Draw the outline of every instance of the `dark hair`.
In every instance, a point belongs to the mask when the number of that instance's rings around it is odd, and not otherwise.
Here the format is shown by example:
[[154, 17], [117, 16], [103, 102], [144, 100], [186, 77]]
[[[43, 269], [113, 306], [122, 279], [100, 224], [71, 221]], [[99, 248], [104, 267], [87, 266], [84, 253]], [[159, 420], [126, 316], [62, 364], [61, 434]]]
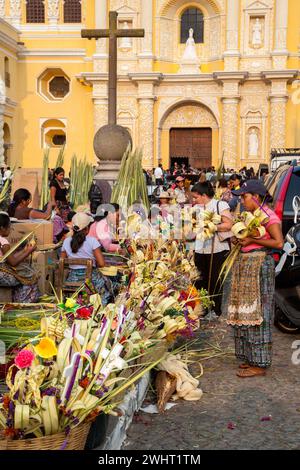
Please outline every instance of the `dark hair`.
[[11, 224], [10, 219], [8, 215], [4, 213], [0, 213], [0, 228], [2, 228], [7, 229], [10, 225]]
[[13, 200], [8, 209], [8, 214], [10, 217], [14, 217], [16, 208], [22, 201], [26, 201], [31, 198], [31, 194], [27, 189], [21, 188], [14, 192]]
[[54, 178], [61, 173], [64, 173], [65, 175], [65, 170], [61, 167], [59, 167], [55, 169], [53, 173], [53, 178]]
[[193, 187], [191, 191], [196, 193], [200, 195], [205, 195], [210, 198], [213, 198], [215, 194], [212, 184], [208, 181], [201, 183], [196, 183]]
[[67, 221], [70, 222], [71, 222], [73, 218], [76, 214], [76, 212], [74, 211], [70, 211], [67, 215]]
[[230, 180], [233, 181], [237, 179], [240, 181], [242, 180], [242, 176], [238, 174], [233, 174], [230, 176]]
[[71, 248], [73, 253], [77, 253], [78, 252], [80, 247], [82, 246], [86, 239], [86, 228], [84, 229], [79, 231], [75, 231], [74, 229], [73, 235], [71, 241]]
[[226, 179], [225, 178], [221, 178], [218, 182], [220, 187], [222, 188], [226, 188], [228, 187], [228, 183]]
[[108, 203], [110, 204], [105, 204], [103, 208], [102, 209], [102, 213], [94, 218], [95, 221], [98, 222], [104, 219], [108, 216], [109, 213], [115, 213], [119, 211], [120, 209], [120, 208], [119, 204], [115, 203]]

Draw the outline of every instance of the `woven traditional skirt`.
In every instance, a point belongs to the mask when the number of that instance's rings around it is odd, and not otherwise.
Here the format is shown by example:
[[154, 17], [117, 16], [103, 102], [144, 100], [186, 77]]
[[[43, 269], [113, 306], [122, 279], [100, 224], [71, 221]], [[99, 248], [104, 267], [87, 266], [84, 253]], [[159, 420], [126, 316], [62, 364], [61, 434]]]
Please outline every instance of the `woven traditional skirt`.
[[[103, 306], [105, 306], [109, 303], [112, 303], [114, 300], [114, 293], [112, 284], [110, 280], [105, 276], [100, 273], [97, 269], [93, 269], [92, 276], [92, 282], [94, 287], [96, 291], [100, 294]], [[69, 282], [80, 282], [84, 283], [86, 276], [86, 269], [72, 269], [69, 273], [67, 280]]]
[[[235, 349], [235, 354], [238, 359], [251, 365], [265, 368], [271, 366], [272, 358], [272, 332], [275, 304], [274, 300], [275, 284], [275, 270], [274, 261], [272, 257], [268, 255], [263, 262], [260, 273], [260, 285], [262, 309], [263, 323], [258, 326], [233, 326], [234, 331]], [[231, 281], [230, 275], [224, 286], [223, 303], [223, 313], [227, 316], [228, 301]]]

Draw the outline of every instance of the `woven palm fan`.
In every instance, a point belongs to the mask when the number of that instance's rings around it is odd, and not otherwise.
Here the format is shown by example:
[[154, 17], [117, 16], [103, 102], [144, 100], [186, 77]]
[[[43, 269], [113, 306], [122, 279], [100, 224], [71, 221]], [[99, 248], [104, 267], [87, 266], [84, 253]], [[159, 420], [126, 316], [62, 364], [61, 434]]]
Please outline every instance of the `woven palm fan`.
[[176, 378], [165, 371], [158, 371], [155, 381], [155, 384], [157, 392], [157, 406], [159, 413], [164, 413], [166, 404], [171, 397], [176, 391]]

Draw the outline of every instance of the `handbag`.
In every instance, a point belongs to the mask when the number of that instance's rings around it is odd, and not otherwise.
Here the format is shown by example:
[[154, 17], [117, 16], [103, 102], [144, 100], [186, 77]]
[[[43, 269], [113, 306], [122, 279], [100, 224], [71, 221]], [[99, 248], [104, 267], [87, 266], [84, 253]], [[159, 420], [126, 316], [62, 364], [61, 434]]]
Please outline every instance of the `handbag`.
[[[229, 244], [231, 238], [234, 236], [232, 232], [233, 231], [219, 232], [218, 230], [217, 235], [218, 237], [220, 242], [225, 242], [226, 240]], [[217, 204], [217, 214], [220, 215], [219, 206], [220, 201], [218, 201]]]

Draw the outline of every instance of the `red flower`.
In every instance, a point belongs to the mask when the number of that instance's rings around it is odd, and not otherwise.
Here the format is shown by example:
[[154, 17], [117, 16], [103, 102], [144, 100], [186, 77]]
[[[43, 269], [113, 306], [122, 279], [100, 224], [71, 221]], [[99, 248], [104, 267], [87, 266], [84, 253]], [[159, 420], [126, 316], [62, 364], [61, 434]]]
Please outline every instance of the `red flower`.
[[17, 430], [13, 428], [6, 428], [3, 432], [4, 436], [8, 439], [13, 439], [18, 436], [19, 433], [18, 430]]
[[16, 357], [14, 362], [20, 370], [21, 369], [26, 368], [31, 366], [34, 359], [35, 359], [35, 355], [30, 351], [25, 349], [21, 351], [20, 351]]
[[87, 389], [87, 388], [89, 385], [89, 381], [88, 377], [86, 377], [80, 381], [79, 384], [83, 389]]
[[76, 318], [79, 319], [89, 319], [91, 316], [93, 312], [93, 307], [81, 307], [76, 310]]

